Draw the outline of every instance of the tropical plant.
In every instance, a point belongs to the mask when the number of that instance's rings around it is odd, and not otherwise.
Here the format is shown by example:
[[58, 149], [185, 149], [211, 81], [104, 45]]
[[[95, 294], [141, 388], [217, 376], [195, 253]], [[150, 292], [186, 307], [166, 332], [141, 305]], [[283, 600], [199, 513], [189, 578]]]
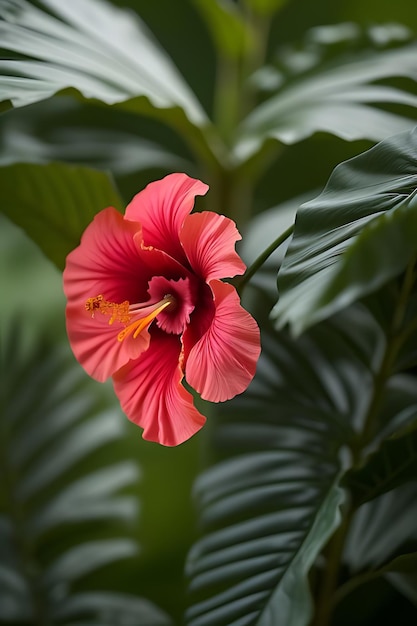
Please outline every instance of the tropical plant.
[[138, 502], [132, 486], [137, 488], [139, 469], [134, 460], [99, 454], [109, 446], [116, 447], [124, 435], [123, 425], [104, 397], [98, 399], [90, 383], [80, 372], [64, 346], [51, 346], [47, 338], [39, 338], [35, 345], [25, 347], [18, 323], [6, 328], [2, 357], [7, 366], [3, 373], [1, 440], [1, 496], [0, 537], [1, 563], [0, 619], [3, 624], [40, 623], [61, 624], [84, 619], [93, 624], [122, 624], [126, 621], [159, 625], [169, 624], [169, 618], [147, 600], [125, 593], [79, 585], [99, 569], [111, 564], [114, 576], [122, 575], [126, 560], [135, 558], [139, 547], [131, 531], [137, 523]]
[[[95, 0], [0, 0], [0, 74], [1, 212], [24, 231], [60, 271], [93, 216], [108, 205], [120, 210], [147, 182], [179, 170], [210, 184], [210, 193], [197, 204], [233, 218], [244, 236], [240, 251], [249, 269], [234, 285], [261, 328], [262, 350], [256, 377], [246, 393], [225, 404], [201, 407], [209, 417], [207, 426], [188, 443], [168, 451], [123, 434], [122, 420], [105, 388], [95, 385], [53, 345], [62, 343], [62, 329], [54, 330], [47, 346], [20, 337], [22, 327], [30, 326], [31, 297], [24, 300], [29, 315], [2, 329], [2, 514], [0, 526], [0, 619], [2, 624], [162, 624], [184, 620], [191, 626], [314, 626], [391, 624], [401, 611], [401, 625], [415, 624], [417, 613], [417, 377], [417, 200], [417, 43], [412, 27], [417, 11], [411, 0], [395, 7], [352, 2], [348, 11], [336, 2], [330, 13], [326, 0], [193, 0], [146, 2]], [[129, 459], [140, 452], [143, 477], [144, 549], [137, 557], [136, 552], [136, 465]], [[14, 267], [9, 267], [4, 276], [11, 293]], [[183, 594], [181, 576], [186, 571], [188, 592]], [[35, 335], [43, 336], [42, 323], [36, 319]], [[197, 519], [191, 511], [190, 482]], [[65, 316], [60, 303], [53, 315]]]

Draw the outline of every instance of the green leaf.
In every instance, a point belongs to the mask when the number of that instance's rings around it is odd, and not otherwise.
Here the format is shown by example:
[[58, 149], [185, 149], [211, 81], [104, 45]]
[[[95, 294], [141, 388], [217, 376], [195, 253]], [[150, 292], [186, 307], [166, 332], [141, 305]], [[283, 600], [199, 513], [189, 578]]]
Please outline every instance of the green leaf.
[[214, 434], [219, 452], [229, 457], [205, 472], [196, 483], [196, 492], [203, 536], [194, 546], [189, 556], [187, 570], [190, 580], [191, 606], [187, 614], [189, 626], [261, 626], [304, 626], [311, 620], [312, 608], [308, 584], [308, 574], [313, 562], [338, 524], [342, 492], [337, 484], [340, 469], [339, 449], [352, 438], [355, 419], [369, 394], [372, 378], [370, 366], [382, 340], [372, 320], [364, 310], [352, 309], [330, 323], [316, 327], [295, 342], [284, 333], [275, 334], [264, 327], [263, 350], [254, 382], [245, 394], [231, 402], [223, 410]]
[[[417, 47], [414, 43], [387, 50], [373, 49], [369, 43], [369, 49], [354, 51], [338, 51], [329, 59], [320, 41], [314, 41], [314, 32], [308, 32], [305, 49], [283, 54], [282, 68], [263, 68], [259, 76], [260, 85], [272, 85], [275, 93], [255, 108], [241, 124], [236, 152], [240, 159], [247, 160], [256, 153], [268, 138], [276, 139], [285, 144], [294, 144], [318, 132], [330, 133], [348, 141], [363, 139], [380, 141], [392, 134], [403, 131], [415, 124], [417, 96], [403, 88], [380, 83], [399, 77], [407, 77], [413, 81], [417, 81], [417, 70], [415, 62]], [[337, 40], [338, 32], [342, 38], [347, 24], [328, 26], [331, 41]], [[384, 110], [380, 105], [390, 105], [390, 110]]]
[[390, 583], [416, 606], [417, 606], [417, 552], [406, 554], [398, 557], [384, 567], [385, 577]]
[[251, 45], [251, 33], [236, 5], [229, 0], [192, 0], [200, 11], [205, 20], [220, 53], [233, 59], [237, 59], [241, 58], [246, 49]]
[[389, 564], [385, 565], [383, 569], [387, 572], [410, 573], [416, 572], [417, 568], [417, 552], [402, 555], [394, 559]]
[[206, 121], [206, 117], [196, 98], [166, 54], [134, 12], [121, 9], [103, 0], [74, 0], [70, 3], [63, 3], [58, 0], [40, 0], [40, 9], [25, 0], [9, 0], [1, 6], [0, 38], [3, 48], [24, 57], [0, 61], [0, 71], [4, 72], [0, 79], [0, 87], [5, 105], [22, 106], [44, 99], [69, 88], [74, 88], [86, 98], [99, 100], [108, 104], [120, 103], [139, 96], [134, 107], [139, 113], [150, 106], [155, 109], [171, 109], [179, 107], [184, 110], [192, 124], [200, 125]]
[[171, 623], [167, 616], [159, 609], [145, 599], [136, 597], [121, 593], [103, 592], [85, 592], [76, 594], [71, 597], [57, 606], [54, 613], [55, 619], [69, 619], [83, 615], [88, 615], [92, 613], [100, 616], [104, 623], [116, 626], [118, 624], [141, 624], [144, 626], [167, 626]]
[[59, 440], [55, 440], [53, 449], [49, 450], [32, 464], [31, 472], [22, 479], [17, 490], [18, 499], [27, 499], [46, 487], [63, 474], [76, 466], [78, 462], [105, 444], [121, 438], [123, 431], [123, 424], [113, 410], [96, 416], [74, 429]]
[[349, 532], [344, 553], [344, 561], [353, 573], [378, 570], [399, 556], [410, 551], [410, 546], [417, 546], [417, 529], [415, 521], [417, 516], [417, 483], [413, 481], [403, 485], [365, 503], [355, 512]]
[[[417, 479], [417, 423], [415, 419], [413, 424], [404, 431], [399, 432], [384, 440], [376, 451], [364, 460], [360, 467], [351, 469], [344, 477], [342, 485], [350, 489], [354, 506], [356, 507], [406, 482]], [[414, 406], [414, 418], [417, 418], [417, 406]]]
[[308, 579], [309, 571], [328, 539], [339, 525], [341, 517], [339, 508], [343, 500], [343, 493], [337, 486], [333, 486], [329, 491], [327, 496], [321, 507], [316, 513], [312, 527], [303, 544], [288, 568], [279, 586], [271, 597], [268, 608], [259, 621], [259, 626], [272, 626], [280, 624], [291, 626], [309, 625], [313, 609], [309, 588]]
[[401, 273], [417, 251], [417, 128], [391, 137], [364, 153], [337, 166], [333, 172], [323, 193], [315, 199], [303, 205], [298, 211], [293, 239], [278, 275], [279, 300], [274, 309], [273, 316], [280, 328], [288, 322], [296, 335], [312, 324], [331, 315], [355, 300], [375, 290], [393, 277]]
[[60, 555], [44, 573], [41, 581], [43, 586], [50, 587], [60, 582], [70, 582], [80, 578], [103, 566], [125, 558], [131, 557], [137, 553], [138, 547], [136, 543], [129, 539], [118, 539], [114, 539], [90, 541], [90, 542], [77, 545], [69, 550]]
[[[5, 623], [12, 623], [22, 619], [30, 619], [31, 613], [31, 603], [30, 592], [25, 580], [19, 573], [3, 565], [0, 565], [0, 619]], [[0, 534], [0, 540], [3, 540], [1, 533]]]
[[2, 190], [2, 211], [19, 226], [23, 228], [40, 247], [47, 257], [61, 269], [64, 268], [66, 255], [79, 244], [81, 234], [96, 213], [109, 206], [121, 209], [123, 204], [114, 187], [111, 179], [106, 173], [83, 167], [72, 166], [59, 163], [52, 163], [47, 165], [31, 164], [16, 164], [0, 169], [0, 186]]
[[[178, 155], [173, 150], [153, 140], [142, 137], [138, 118], [133, 125], [131, 114], [120, 109], [116, 110], [100, 106], [89, 106], [74, 99], [61, 97], [53, 98], [34, 105], [13, 110], [0, 117], [0, 166], [21, 162], [46, 163], [56, 161], [62, 161], [109, 171], [115, 176], [123, 177], [137, 172], [157, 168], [167, 171], [192, 171], [193, 167], [186, 154]], [[166, 128], [160, 141], [169, 136]], [[145, 125], [150, 126], [148, 118]]]
[[125, 461], [118, 464], [113, 464], [82, 477], [65, 488], [33, 517], [28, 525], [28, 532], [35, 534], [43, 533], [47, 530], [65, 523], [90, 520], [114, 519], [132, 521], [137, 517], [137, 501], [132, 496], [114, 496], [115, 492], [131, 484], [136, 484], [138, 473], [136, 465], [130, 461]]
[[[0, 442], [0, 619], [4, 623], [36, 623], [38, 606], [43, 606], [44, 622], [55, 623], [53, 616], [58, 608], [70, 606], [73, 595], [72, 585], [77, 584], [77, 592], [83, 592], [87, 573], [92, 575], [105, 565], [112, 564], [112, 580], [123, 580], [126, 561], [138, 553], [137, 542], [127, 535], [127, 524], [138, 521], [136, 496], [120, 492], [127, 487], [137, 489], [138, 472], [135, 463], [126, 458], [117, 464], [113, 459], [125, 434], [124, 423], [115, 412], [102, 411], [107, 404], [106, 386], [101, 386], [102, 394], [97, 394], [97, 385], [82, 373], [69, 351], [53, 347], [48, 336], [27, 343], [24, 331], [31, 321], [23, 317], [12, 325], [4, 324], [1, 345], [2, 368]], [[128, 594], [125, 599], [138, 623], [152, 613], [150, 604]], [[93, 601], [84, 607], [96, 624], [103, 611]], [[112, 441], [111, 456], [105, 457], [93, 454], [107, 441]], [[75, 598], [71, 614], [75, 616], [77, 603]], [[120, 607], [120, 599], [116, 597], [114, 608]], [[110, 598], [106, 607], [110, 616], [111, 604]], [[45, 427], [45, 434], [34, 436]], [[153, 615], [162, 615], [156, 608]]]

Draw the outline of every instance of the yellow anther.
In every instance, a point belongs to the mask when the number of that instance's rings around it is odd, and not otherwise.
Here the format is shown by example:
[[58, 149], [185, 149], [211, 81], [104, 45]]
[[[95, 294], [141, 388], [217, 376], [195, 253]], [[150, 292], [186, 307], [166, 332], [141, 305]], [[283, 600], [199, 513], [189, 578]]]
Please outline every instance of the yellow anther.
[[161, 311], [170, 306], [175, 306], [175, 300], [172, 295], [167, 295], [160, 301], [150, 305], [146, 303], [130, 305], [129, 301], [125, 301], [120, 304], [108, 301], [101, 295], [86, 299], [85, 308], [93, 317], [97, 311], [104, 315], [110, 315], [109, 325], [112, 325], [116, 321], [126, 325], [124, 329], [120, 331], [117, 338], [120, 343], [128, 336], [133, 333], [133, 338], [135, 338], [154, 320]]
[[96, 310], [105, 315], [110, 315], [109, 323], [111, 326], [116, 320], [124, 324], [130, 323], [131, 315], [129, 311], [129, 301], [125, 301], [119, 304], [105, 300], [102, 294], [88, 299], [85, 304], [86, 310], [92, 314], [92, 317], [94, 317]]

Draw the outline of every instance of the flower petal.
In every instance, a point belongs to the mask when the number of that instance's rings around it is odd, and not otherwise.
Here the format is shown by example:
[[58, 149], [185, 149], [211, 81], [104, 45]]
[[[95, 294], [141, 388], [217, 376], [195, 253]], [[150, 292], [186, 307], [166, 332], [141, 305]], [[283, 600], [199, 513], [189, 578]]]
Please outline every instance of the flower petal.
[[144, 429], [143, 438], [169, 446], [175, 446], [187, 440], [201, 428], [206, 420], [194, 407], [192, 395], [181, 385], [183, 374], [180, 365], [181, 344], [179, 338], [152, 328], [150, 348], [139, 359], [131, 362], [114, 374], [113, 378], [115, 391], [121, 403], [122, 408], [129, 419]]
[[148, 331], [144, 330], [135, 338], [128, 336], [122, 341], [118, 341], [117, 335], [125, 327], [116, 322], [110, 326], [107, 320], [99, 312], [93, 319], [86, 311], [82, 311], [78, 305], [67, 305], [66, 314], [66, 323], [69, 340], [74, 355], [89, 375], [102, 383], [131, 359], [135, 359], [148, 348], [150, 339]]
[[216, 310], [211, 324], [206, 332], [190, 351], [186, 365], [186, 378], [188, 383], [201, 394], [202, 398], [214, 402], [227, 400], [244, 391], [251, 381], [255, 373], [256, 365], [260, 352], [260, 335], [258, 326], [252, 316], [241, 307], [239, 296], [233, 286], [216, 280], [209, 283], [213, 293]]
[[99, 213], [83, 234], [80, 245], [68, 255], [63, 276], [63, 287], [67, 298], [66, 319], [68, 336], [73, 351], [78, 361], [91, 376], [102, 382], [131, 359], [137, 358], [149, 345], [149, 336], [146, 330], [136, 339], [129, 337], [122, 342], [117, 341], [117, 335], [124, 326], [119, 322], [109, 325], [109, 319], [97, 312], [94, 317], [84, 309], [87, 299], [102, 294], [106, 300], [118, 303], [128, 300], [132, 302], [148, 299], [147, 288], [148, 276], [144, 275], [143, 268], [133, 236], [140, 230], [140, 224], [125, 221], [122, 216], [113, 208], [107, 208]]
[[192, 269], [208, 282], [212, 279], [230, 277], [243, 274], [247, 268], [235, 250], [236, 241], [240, 240], [241, 236], [232, 220], [224, 216], [209, 212], [202, 212], [186, 216], [180, 235], [180, 239]]
[[208, 186], [200, 181], [189, 177], [185, 174], [175, 173], [167, 176], [161, 180], [150, 183], [145, 189], [136, 195], [126, 209], [125, 219], [142, 223], [144, 244], [164, 251], [182, 263], [186, 259], [179, 240], [179, 233], [185, 218], [193, 208], [196, 195], [203, 195], [208, 191]]

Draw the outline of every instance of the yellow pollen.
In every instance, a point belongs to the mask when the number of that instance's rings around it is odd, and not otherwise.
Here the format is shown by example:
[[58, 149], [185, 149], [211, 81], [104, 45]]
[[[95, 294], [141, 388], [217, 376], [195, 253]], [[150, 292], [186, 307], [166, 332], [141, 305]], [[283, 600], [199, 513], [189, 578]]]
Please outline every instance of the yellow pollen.
[[86, 311], [91, 312], [93, 318], [96, 311], [98, 311], [103, 314], [111, 316], [109, 322], [110, 325], [117, 321], [126, 324], [131, 320], [131, 315], [129, 309], [129, 301], [125, 301], [119, 304], [117, 303], [110, 302], [104, 299], [103, 295], [99, 295], [88, 299], [85, 304]]
[[[119, 304], [105, 300], [102, 294], [88, 299], [85, 304], [85, 309], [94, 317], [97, 311], [105, 315], [110, 315], [109, 324], [110, 325], [117, 321], [123, 324], [128, 324], [117, 336], [118, 341], [122, 342], [125, 338], [133, 333], [133, 338], [135, 338], [165, 309], [170, 306], [175, 306], [175, 300], [172, 295], [167, 295], [160, 301], [151, 306], [145, 303], [142, 305], [131, 305], [127, 300]], [[148, 312], [151, 307], [151, 311], [143, 317], [136, 318], [141, 313], [141, 309], [147, 309]], [[133, 317], [136, 317], [135, 321], [131, 321]]]

